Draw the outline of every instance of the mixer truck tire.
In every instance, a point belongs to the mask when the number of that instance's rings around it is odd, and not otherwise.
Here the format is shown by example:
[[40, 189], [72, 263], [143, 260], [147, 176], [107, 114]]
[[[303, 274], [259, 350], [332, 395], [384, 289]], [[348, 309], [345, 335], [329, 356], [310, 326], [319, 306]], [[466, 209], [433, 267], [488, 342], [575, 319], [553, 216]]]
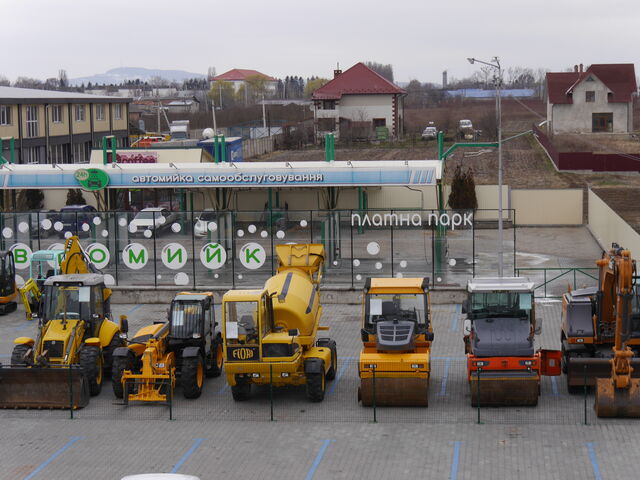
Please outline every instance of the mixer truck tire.
[[306, 376], [306, 391], [309, 401], [314, 402], [320, 402], [324, 399], [326, 386], [326, 381], [325, 372], [319, 373], [308, 373]]
[[251, 391], [251, 385], [247, 379], [243, 377], [236, 376], [236, 385], [231, 387], [232, 394], [234, 401], [245, 401], [249, 399]]
[[198, 356], [183, 358], [181, 372], [181, 383], [184, 397], [190, 399], [198, 398], [202, 392], [204, 377], [204, 363], [201, 355], [196, 355]]
[[326, 380], [330, 381], [335, 379], [338, 367], [337, 352], [337, 346], [335, 341], [330, 339], [321, 339], [316, 342], [318, 347], [323, 347], [331, 349], [331, 365], [326, 374]]

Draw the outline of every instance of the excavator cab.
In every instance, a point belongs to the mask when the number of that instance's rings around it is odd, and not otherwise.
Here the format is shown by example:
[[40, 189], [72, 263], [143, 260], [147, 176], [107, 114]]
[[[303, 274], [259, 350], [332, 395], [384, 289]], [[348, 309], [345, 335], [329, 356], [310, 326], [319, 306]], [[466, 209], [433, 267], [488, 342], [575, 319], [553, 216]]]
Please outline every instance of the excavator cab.
[[15, 300], [17, 292], [15, 281], [15, 266], [13, 254], [9, 251], [0, 251], [0, 315], [7, 314], [16, 310], [17, 306]]

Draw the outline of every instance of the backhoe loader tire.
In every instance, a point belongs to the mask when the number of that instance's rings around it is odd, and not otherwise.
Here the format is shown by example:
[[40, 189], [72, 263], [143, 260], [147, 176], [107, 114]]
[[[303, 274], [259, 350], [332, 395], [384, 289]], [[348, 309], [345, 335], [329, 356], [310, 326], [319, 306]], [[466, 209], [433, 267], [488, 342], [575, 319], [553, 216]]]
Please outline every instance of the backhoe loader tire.
[[31, 347], [27, 345], [22, 344], [18, 344], [14, 346], [11, 357], [11, 365], [21, 365], [19, 366], [27, 365], [27, 363], [24, 358], [24, 357]]
[[245, 401], [249, 399], [251, 392], [251, 383], [245, 378], [236, 376], [236, 385], [231, 387], [232, 394], [234, 401]]
[[103, 350], [104, 365], [103, 370], [104, 374], [107, 378], [111, 377], [112, 373], [113, 361], [114, 363], [113, 353], [115, 350], [117, 348], [126, 346], [124, 339], [120, 337], [118, 333], [116, 333], [107, 347]]
[[312, 402], [320, 402], [324, 399], [326, 386], [326, 377], [324, 372], [319, 373], [306, 373], [306, 392], [308, 400]]
[[212, 343], [211, 350], [208, 354], [206, 359], [205, 372], [206, 377], [209, 378], [219, 377], [223, 370], [224, 357], [222, 352], [223, 346], [222, 341], [220, 337], [216, 337]]
[[184, 397], [190, 399], [194, 399], [201, 396], [204, 377], [204, 364], [202, 356], [198, 355], [194, 357], [183, 358], [182, 362], [181, 377], [181, 384]]
[[124, 393], [124, 389], [121, 381], [123, 374], [125, 370], [132, 370], [132, 359], [130, 355], [119, 357], [114, 357], [113, 360], [111, 380], [114, 394], [117, 398], [123, 398]]
[[103, 374], [102, 370], [103, 366], [103, 361], [101, 352], [99, 347], [95, 346], [85, 345], [80, 349], [80, 365], [88, 382], [91, 396], [96, 396], [101, 392], [103, 380]]

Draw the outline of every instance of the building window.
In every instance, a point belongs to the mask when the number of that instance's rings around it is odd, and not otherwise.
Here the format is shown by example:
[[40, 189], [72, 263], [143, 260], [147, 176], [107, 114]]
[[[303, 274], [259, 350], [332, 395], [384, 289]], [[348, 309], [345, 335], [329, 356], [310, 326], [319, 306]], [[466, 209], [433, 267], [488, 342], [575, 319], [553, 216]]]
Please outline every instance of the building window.
[[76, 122], [84, 122], [85, 120], [85, 105], [76, 105], [75, 108], [75, 116]]
[[11, 107], [9, 106], [0, 106], [0, 125], [11, 125]]
[[97, 104], [96, 107], [96, 121], [104, 121], [105, 119], [104, 105], [101, 104]]
[[325, 110], [334, 110], [336, 106], [336, 101], [334, 100], [323, 100], [322, 103], [322, 109]]
[[384, 118], [374, 118], [373, 121], [373, 126], [374, 128], [381, 127], [385, 127], [386, 125], [386, 119]]
[[53, 123], [62, 123], [62, 106], [60, 105], [53, 105], [51, 111], [51, 118]]
[[39, 163], [40, 157], [40, 153], [41, 147], [28, 147], [24, 149], [22, 157], [23, 163], [31, 164], [35, 164]]
[[585, 101], [588, 102], [595, 102], [595, 91], [586, 91], [585, 94]]
[[90, 151], [91, 147], [91, 142], [84, 142], [80, 143], [73, 144], [73, 159], [75, 163], [87, 163], [89, 160]]
[[613, 113], [592, 113], [592, 132], [613, 132]]
[[27, 105], [26, 108], [26, 115], [27, 137], [38, 137], [38, 107], [34, 105]]
[[115, 104], [113, 105], [114, 119], [117, 120], [121, 120], [122, 118], [122, 104]]

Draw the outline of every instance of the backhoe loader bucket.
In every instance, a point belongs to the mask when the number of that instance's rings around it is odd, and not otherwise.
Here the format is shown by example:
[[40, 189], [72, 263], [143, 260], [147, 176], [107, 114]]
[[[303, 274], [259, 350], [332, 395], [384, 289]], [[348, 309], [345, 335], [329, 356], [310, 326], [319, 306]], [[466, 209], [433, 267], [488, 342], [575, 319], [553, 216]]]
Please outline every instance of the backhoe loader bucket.
[[90, 397], [88, 381], [80, 368], [28, 367], [0, 366], [0, 408], [68, 409], [72, 405], [73, 409], [83, 408], [88, 405]]
[[540, 380], [539, 376], [533, 372], [516, 372], [506, 373], [502, 371], [496, 372], [482, 372], [480, 376], [480, 384], [478, 387], [478, 376], [474, 371], [471, 375], [470, 382], [471, 403], [473, 407], [478, 407], [478, 393], [481, 407], [488, 406], [537, 406], [540, 388], [539, 384]]
[[[597, 379], [610, 379], [611, 375], [611, 363], [609, 358], [574, 358], [570, 359], [567, 366], [567, 381], [569, 386], [584, 386], [586, 377], [586, 386], [595, 386]], [[631, 358], [631, 365], [633, 369], [632, 377], [636, 378], [640, 378], [640, 358]]]
[[376, 377], [375, 382], [375, 388], [373, 378], [362, 378], [359, 390], [359, 398], [364, 406], [372, 406], [374, 403], [374, 387], [375, 389], [375, 406], [428, 406], [428, 391], [429, 381], [428, 377], [424, 378], [398, 378]]
[[611, 417], [640, 418], [640, 379], [632, 379], [629, 388], [615, 388], [610, 378], [598, 378], [596, 384], [595, 404], [594, 407], [598, 417]]

